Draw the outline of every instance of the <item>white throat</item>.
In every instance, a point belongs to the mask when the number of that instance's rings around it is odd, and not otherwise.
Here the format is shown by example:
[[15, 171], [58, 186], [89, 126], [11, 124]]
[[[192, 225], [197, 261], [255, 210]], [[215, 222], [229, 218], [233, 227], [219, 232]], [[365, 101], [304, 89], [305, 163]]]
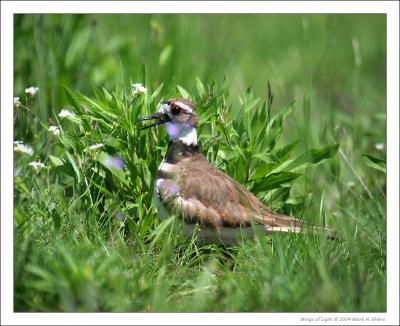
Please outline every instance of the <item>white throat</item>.
[[181, 140], [184, 144], [189, 145], [197, 145], [197, 133], [196, 128], [192, 127], [185, 126], [182, 124], [168, 122], [164, 124], [165, 129], [171, 141]]

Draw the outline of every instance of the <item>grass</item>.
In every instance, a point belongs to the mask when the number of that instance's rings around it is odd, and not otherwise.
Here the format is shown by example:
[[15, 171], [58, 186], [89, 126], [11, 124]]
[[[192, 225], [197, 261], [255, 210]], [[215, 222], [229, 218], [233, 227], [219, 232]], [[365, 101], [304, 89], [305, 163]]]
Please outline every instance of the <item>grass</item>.
[[[34, 156], [14, 153], [14, 311], [75, 311], [158, 312], [163, 311], [258, 312], [381, 312], [386, 310], [386, 200], [385, 107], [385, 15], [16, 15], [14, 22], [14, 91], [22, 103], [15, 109], [14, 138], [32, 147]], [[152, 200], [153, 183], [158, 165], [166, 151], [167, 137], [162, 129], [138, 132], [137, 117], [156, 111], [159, 101], [176, 96], [190, 97], [196, 103], [200, 118], [200, 147], [211, 162], [247, 187], [273, 209], [320, 225], [327, 224], [340, 231], [341, 241], [328, 241], [322, 236], [257, 236], [255, 240], [241, 242], [230, 248], [212, 245], [202, 246], [180, 236], [175, 218], [159, 223]], [[132, 95], [131, 82], [141, 82], [149, 90], [146, 94]], [[41, 90], [33, 97], [23, 95], [24, 89], [32, 84]], [[110, 157], [121, 158], [125, 164], [122, 169], [109, 164]], [[35, 173], [28, 164], [40, 160], [46, 167]], [[67, 108], [74, 116], [61, 119], [58, 113]], [[54, 135], [47, 130], [51, 125], [60, 127], [60, 135]], [[95, 151], [88, 147], [100, 143], [105, 145]]]

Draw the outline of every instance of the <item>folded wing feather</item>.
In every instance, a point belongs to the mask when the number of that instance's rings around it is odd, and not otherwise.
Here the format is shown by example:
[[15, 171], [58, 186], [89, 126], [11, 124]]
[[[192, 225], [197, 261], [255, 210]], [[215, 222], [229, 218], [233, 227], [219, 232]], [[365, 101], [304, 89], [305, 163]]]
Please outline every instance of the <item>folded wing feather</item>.
[[[223, 226], [233, 228], [240, 227], [249, 227], [252, 221], [263, 226], [266, 232], [301, 232], [301, 227], [303, 222], [292, 217], [273, 212], [266, 207], [260, 200], [244, 187], [234, 180], [222, 172], [215, 168], [201, 155], [195, 160], [190, 160], [185, 164], [184, 160], [179, 163], [179, 176], [173, 181], [166, 179], [157, 185], [163, 204], [171, 209], [181, 212], [185, 221], [191, 224], [198, 224], [218, 229]], [[172, 182], [176, 184], [179, 188], [178, 192], [171, 197], [170, 192]]]

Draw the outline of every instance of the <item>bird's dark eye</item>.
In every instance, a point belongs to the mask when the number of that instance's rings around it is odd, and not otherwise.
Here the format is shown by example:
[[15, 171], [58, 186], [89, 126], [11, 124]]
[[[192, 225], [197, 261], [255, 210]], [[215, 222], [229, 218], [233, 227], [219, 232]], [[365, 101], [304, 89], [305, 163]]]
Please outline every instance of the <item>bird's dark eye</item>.
[[171, 105], [171, 112], [173, 115], [177, 115], [181, 113], [182, 113], [182, 108], [179, 108], [181, 107], [175, 105]]

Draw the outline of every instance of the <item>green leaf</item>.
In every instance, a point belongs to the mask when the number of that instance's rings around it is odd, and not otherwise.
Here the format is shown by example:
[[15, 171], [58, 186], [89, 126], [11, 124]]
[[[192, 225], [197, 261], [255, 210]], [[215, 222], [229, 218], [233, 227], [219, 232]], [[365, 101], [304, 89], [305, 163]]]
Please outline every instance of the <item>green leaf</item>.
[[68, 103], [72, 105], [75, 109], [79, 111], [80, 109], [79, 102], [77, 98], [69, 88], [65, 85], [63, 85], [65, 92], [65, 93]]
[[216, 112], [211, 110], [207, 110], [209, 111], [203, 112], [201, 113], [199, 117], [199, 122], [200, 126], [204, 124], [210, 120], [211, 118], [212, 117], [216, 115]]
[[66, 152], [67, 157], [69, 161], [73, 168], [77, 178], [78, 183], [80, 183], [81, 179], [81, 177], [78, 166], [77, 165], [75, 159], [72, 154], [71, 154], [68, 152]]
[[234, 148], [236, 152], [238, 152], [245, 162], [247, 161], [247, 157], [244, 153], [241, 147], [237, 145], [235, 145]]
[[158, 243], [162, 236], [163, 235], [173, 226], [175, 221], [175, 217], [171, 217], [161, 222], [157, 228], [151, 233], [151, 236], [152, 240], [150, 246], [152, 247], [156, 244]]
[[57, 167], [57, 166], [61, 166], [65, 164], [65, 162], [61, 159], [57, 157], [50, 155], [49, 156], [50, 161], [54, 164], [53, 165]]
[[80, 117], [76, 115], [71, 116], [67, 117], [67, 120], [71, 121], [73, 123], [80, 125], [82, 125], [82, 121]]
[[177, 85], [178, 90], [180, 94], [181, 94], [183, 98], [189, 99], [190, 97], [189, 93], [184, 88], [179, 85]]
[[303, 169], [308, 167], [317, 165], [324, 160], [331, 158], [335, 156], [338, 150], [340, 144], [332, 145], [317, 149], [310, 149], [306, 151], [295, 159], [286, 161], [285, 163], [281, 165], [275, 170], [273, 172], [281, 171], [285, 170], [286, 171], [290, 171], [294, 169]]
[[169, 59], [172, 53], [173, 47], [171, 45], [167, 45], [167, 46], [163, 48], [159, 57], [159, 65], [162, 66], [166, 64]]
[[276, 115], [273, 117], [271, 119], [267, 126], [267, 130], [282, 126], [282, 123], [287, 116], [293, 112], [293, 107], [294, 101], [292, 101]]
[[282, 207], [283, 203], [286, 203], [290, 195], [290, 187], [279, 187], [281, 188], [274, 189], [265, 193], [265, 194], [262, 198], [265, 203], [267, 203], [268, 207], [272, 209], [276, 209]]
[[252, 100], [249, 102], [245, 104], [244, 111], [245, 114], [249, 113], [249, 111], [250, 111], [259, 103], [260, 99], [261, 98], [257, 98], [253, 100]]
[[268, 153], [258, 153], [260, 154], [255, 154], [251, 157], [256, 158], [257, 158], [261, 160], [266, 163], [272, 164], [277, 163], [276, 156], [272, 154]]
[[149, 100], [149, 103], [152, 103], [157, 96], [158, 96], [162, 89], [164, 84], [162, 82], [161, 84], [152, 94]]
[[77, 151], [77, 144], [78, 140], [76, 139], [75, 139], [69, 135], [64, 133], [62, 133], [60, 139], [62, 143], [65, 147], [69, 147], [76, 151]]
[[270, 174], [271, 171], [275, 169], [278, 165], [277, 163], [268, 163], [264, 162], [258, 169], [254, 169], [251, 173], [249, 180], [253, 180], [252, 181], [263, 178], [269, 174]]
[[85, 49], [88, 45], [89, 38], [91, 29], [87, 27], [72, 35], [67, 49], [64, 57], [65, 59], [65, 66], [70, 69], [75, 63], [75, 65], [79, 64], [80, 58], [84, 53]]
[[113, 97], [104, 87], [102, 88], [104, 96], [108, 102], [111, 102], [113, 98]]
[[283, 122], [288, 115], [293, 112], [293, 101], [292, 101], [268, 122], [266, 129], [266, 132], [263, 136], [260, 132], [257, 138], [257, 142], [261, 142], [259, 147], [263, 149], [263, 151], [271, 151], [275, 146], [279, 138], [283, 131]]
[[200, 96], [200, 97], [204, 97], [206, 93], [205, 87], [204, 86], [201, 80], [197, 77], [196, 78], [196, 87], [198, 92]]
[[102, 192], [106, 194], [111, 197], [112, 196], [114, 195], [108, 190], [104, 187], [98, 184], [93, 180], [92, 179], [91, 183]]
[[370, 167], [380, 171], [384, 173], [386, 173], [386, 160], [377, 157], [369, 154], [362, 154], [363, 160], [366, 165]]
[[100, 101], [97, 101], [85, 96], [81, 96], [81, 102], [88, 105], [87, 109], [91, 114], [95, 116], [99, 116], [99, 115], [103, 117], [107, 120], [118, 120], [119, 116], [119, 115], [110, 109], [108, 105]]
[[277, 151], [276, 154], [277, 157], [283, 160], [285, 160], [293, 149], [300, 143], [301, 139], [298, 139], [294, 141], [285, 146]]
[[282, 185], [286, 183], [288, 183], [301, 176], [303, 174], [301, 174], [283, 171], [285, 172], [270, 173], [267, 177], [256, 183], [255, 184], [252, 190], [253, 192], [258, 193], [258, 192], [270, 190], [278, 188]]

